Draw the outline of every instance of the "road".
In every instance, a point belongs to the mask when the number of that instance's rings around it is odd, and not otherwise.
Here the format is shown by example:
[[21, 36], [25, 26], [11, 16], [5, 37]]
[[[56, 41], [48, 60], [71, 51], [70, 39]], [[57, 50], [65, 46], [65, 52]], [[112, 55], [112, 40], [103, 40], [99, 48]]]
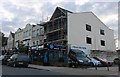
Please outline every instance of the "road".
[[49, 70], [39, 69], [29, 68], [25, 68], [21, 67], [23, 68], [19, 67], [16, 68], [12, 67], [3, 65], [2, 68], [2, 75], [64, 75], [64, 74], [50, 71]]
[[[108, 70], [107, 72], [106, 68], [98, 68], [98, 70], [93, 69], [95, 68], [84, 69], [76, 68], [60, 67], [55, 67], [39, 66], [33, 65], [30, 68], [30, 64], [28, 68], [22, 68], [24, 67], [20, 68], [22, 67], [16, 67], [16, 68], [4, 65], [2, 67], [2, 75], [4, 75], [3, 77], [25, 77], [23, 76], [27, 77], [30, 76], [34, 77], [38, 76], [36, 77], [41, 77], [40, 75], [44, 76], [48, 75], [47, 76], [55, 75], [51, 77], [58, 77], [60, 74], [60, 76], [62, 75], [64, 77], [63, 75], [71, 75], [67, 77], [69, 77], [73, 76], [74, 77], [78, 75], [78, 76], [81, 75], [86, 75], [85, 77], [89, 77], [89, 75], [93, 75], [90, 77], [96, 77], [95, 75], [97, 75], [97, 77], [101, 77], [101, 76], [104, 77], [108, 77], [105, 75], [112, 75], [109, 77], [113, 77], [114, 74], [116, 76], [114, 77], [118, 76], [118, 74], [116, 70], [117, 69], [112, 69], [115, 67], [111, 67], [109, 72]], [[8, 76], [4, 76], [6, 75], [10, 75]], [[31, 68], [34, 67], [36, 67], [34, 68]], [[38, 67], [37, 69], [36, 66], [37, 67]], [[81, 76], [83, 77], [85, 76]]]

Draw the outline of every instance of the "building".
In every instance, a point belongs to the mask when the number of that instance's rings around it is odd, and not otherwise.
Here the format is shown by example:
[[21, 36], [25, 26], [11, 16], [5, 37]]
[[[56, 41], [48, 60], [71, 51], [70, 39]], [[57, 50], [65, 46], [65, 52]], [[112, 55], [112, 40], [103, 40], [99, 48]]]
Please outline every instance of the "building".
[[13, 50], [11, 49], [15, 48], [15, 34], [11, 32], [10, 32], [7, 42], [7, 49], [9, 50]]
[[68, 30], [67, 28], [68, 32], [68, 45], [71, 45], [71, 47], [76, 46], [80, 48], [80, 49], [84, 51], [88, 54], [91, 54], [88, 56], [99, 56], [99, 57], [107, 59], [112, 61], [117, 54], [115, 51], [116, 51], [116, 48], [114, 38], [114, 31], [106, 26], [94, 13], [90, 12], [84, 12], [82, 13], [68, 13], [67, 16]]
[[23, 44], [25, 44], [25, 46], [32, 46], [32, 39], [31, 41], [32, 35], [32, 31], [33, 25], [29, 24], [27, 24], [25, 28], [23, 30]]
[[23, 29], [19, 28], [15, 33], [15, 47], [17, 48], [19, 47], [17, 46], [23, 42]]
[[57, 7], [49, 21], [43, 24], [44, 28], [44, 30], [46, 38], [44, 43], [48, 43], [48, 44], [52, 42], [53, 43], [55, 44], [53, 45], [59, 45], [66, 46], [67, 44], [67, 12], [71, 13], [73, 13], [69, 11], [61, 8], [59, 7]]
[[2, 38], [4, 34], [1, 32], [0, 33], [0, 50], [2, 50]]
[[[90, 56], [97, 56], [108, 59], [112, 60], [113, 58], [112, 54], [114, 54], [115, 50], [114, 32], [114, 31], [107, 27], [94, 13], [90, 12], [74, 13], [59, 7], [57, 7], [49, 21], [43, 24], [45, 33], [46, 39], [44, 43], [44, 44], [48, 43], [47, 44], [53, 43], [56, 47], [61, 46], [66, 49], [66, 53], [68, 53], [70, 48], [77, 48], [82, 50], [87, 54]], [[116, 56], [116, 53], [115, 54]]]
[[32, 41], [32, 46], [39, 46], [43, 45], [44, 39], [43, 41], [44, 37], [44, 29], [42, 25], [41, 27], [38, 23], [37, 25], [33, 25], [32, 32], [32, 39], [31, 37]]

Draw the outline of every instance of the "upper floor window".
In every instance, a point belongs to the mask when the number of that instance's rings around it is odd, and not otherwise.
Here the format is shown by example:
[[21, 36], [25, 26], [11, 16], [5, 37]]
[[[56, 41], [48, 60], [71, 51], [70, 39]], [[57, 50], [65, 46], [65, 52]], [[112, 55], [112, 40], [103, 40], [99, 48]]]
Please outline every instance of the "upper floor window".
[[101, 46], [105, 46], [105, 41], [103, 40], [101, 40]]
[[92, 44], [92, 38], [88, 37], [86, 37], [86, 43], [88, 44]]
[[86, 29], [87, 31], [91, 31], [91, 26], [87, 24], [86, 25]]
[[105, 35], [104, 30], [100, 29], [100, 33], [101, 35]]
[[33, 42], [33, 47], [35, 44], [35, 42]]
[[39, 29], [37, 29], [37, 35], [39, 35]]
[[36, 41], [36, 45], [39, 45], [39, 41]]
[[29, 31], [29, 36], [31, 36], [31, 28]]

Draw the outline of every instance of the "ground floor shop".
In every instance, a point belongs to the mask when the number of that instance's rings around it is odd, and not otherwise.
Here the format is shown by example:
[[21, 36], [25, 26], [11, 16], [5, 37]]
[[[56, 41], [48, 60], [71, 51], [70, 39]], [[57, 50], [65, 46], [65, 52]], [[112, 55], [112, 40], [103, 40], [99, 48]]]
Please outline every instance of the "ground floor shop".
[[42, 65], [47, 65], [60, 66], [65, 66], [67, 62], [67, 54], [65, 49], [60, 49], [62, 50], [58, 49], [54, 49], [42, 48], [35, 49], [37, 48], [32, 48], [30, 52], [30, 57], [31, 63]]

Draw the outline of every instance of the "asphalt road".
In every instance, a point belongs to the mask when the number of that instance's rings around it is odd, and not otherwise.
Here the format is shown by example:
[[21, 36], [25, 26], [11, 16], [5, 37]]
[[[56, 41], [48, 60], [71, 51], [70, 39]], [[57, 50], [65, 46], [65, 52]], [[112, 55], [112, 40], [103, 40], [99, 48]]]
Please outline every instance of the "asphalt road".
[[2, 75], [64, 75], [64, 74], [50, 71], [48, 70], [40, 69], [28, 68], [30, 67], [26, 68], [21, 67], [23, 68], [19, 67], [12, 67], [3, 65], [2, 68]]

